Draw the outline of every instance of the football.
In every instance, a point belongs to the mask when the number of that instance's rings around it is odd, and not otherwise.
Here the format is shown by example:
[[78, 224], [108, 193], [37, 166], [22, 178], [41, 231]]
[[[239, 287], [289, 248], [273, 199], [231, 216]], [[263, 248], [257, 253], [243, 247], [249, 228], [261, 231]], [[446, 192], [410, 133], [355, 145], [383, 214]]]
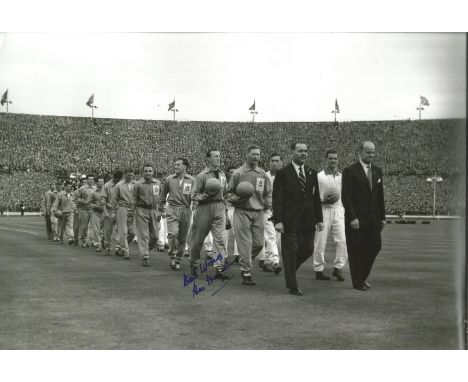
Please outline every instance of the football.
[[208, 179], [205, 186], [205, 190], [209, 193], [215, 194], [215, 193], [219, 192], [221, 188], [221, 184], [219, 180], [215, 178], [212, 178]]
[[249, 182], [244, 181], [239, 183], [236, 189], [236, 193], [239, 197], [244, 198], [250, 198], [254, 193], [254, 186]]

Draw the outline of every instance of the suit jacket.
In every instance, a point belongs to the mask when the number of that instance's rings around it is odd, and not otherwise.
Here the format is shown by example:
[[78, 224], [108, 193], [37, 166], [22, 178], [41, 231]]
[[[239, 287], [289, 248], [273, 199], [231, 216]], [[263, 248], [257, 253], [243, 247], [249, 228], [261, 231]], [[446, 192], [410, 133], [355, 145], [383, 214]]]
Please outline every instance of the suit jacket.
[[316, 171], [304, 166], [304, 170], [306, 179], [306, 190], [303, 194], [297, 173], [292, 163], [290, 163], [276, 173], [273, 189], [273, 220], [275, 224], [279, 223], [283, 223], [285, 232], [292, 232], [295, 228], [298, 219], [302, 218], [307, 230], [311, 232], [315, 232], [315, 224], [323, 221], [318, 181]]
[[385, 219], [385, 208], [384, 199], [382, 170], [373, 164], [371, 165], [372, 177], [372, 192], [371, 190], [367, 176], [360, 162], [358, 162], [346, 168], [342, 174], [342, 192], [341, 197], [345, 212], [345, 221], [346, 227], [349, 227], [350, 222], [357, 218], [359, 221], [360, 228], [373, 227], [381, 227], [381, 221]]

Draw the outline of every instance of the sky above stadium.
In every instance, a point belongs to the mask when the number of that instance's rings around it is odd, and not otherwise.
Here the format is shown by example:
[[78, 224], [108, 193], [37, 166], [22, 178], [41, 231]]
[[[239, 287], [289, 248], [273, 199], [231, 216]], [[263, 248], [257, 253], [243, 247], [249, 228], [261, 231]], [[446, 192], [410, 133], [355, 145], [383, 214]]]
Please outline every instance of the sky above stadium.
[[167, 105], [176, 97], [177, 120], [251, 121], [249, 109], [255, 98], [257, 111], [256, 121], [331, 121], [336, 97], [340, 108], [339, 120], [373, 120], [418, 119], [419, 95], [426, 97], [430, 104], [423, 112], [423, 118], [464, 118], [466, 114], [466, 71], [465, 36], [461, 34], [330, 34], [265, 33], [247, 34], [132, 33], [128, 34], [20, 34], [0, 34], [0, 94], [8, 88], [11, 101], [10, 112], [55, 115], [88, 116], [92, 113], [85, 103], [94, 92], [97, 117], [141, 119], [173, 119]]

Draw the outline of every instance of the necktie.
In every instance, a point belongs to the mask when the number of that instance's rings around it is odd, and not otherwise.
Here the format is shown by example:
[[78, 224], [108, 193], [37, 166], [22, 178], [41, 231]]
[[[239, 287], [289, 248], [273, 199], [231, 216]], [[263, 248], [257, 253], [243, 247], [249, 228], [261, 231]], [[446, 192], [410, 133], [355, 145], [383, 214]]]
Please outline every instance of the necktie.
[[367, 178], [368, 178], [371, 191], [372, 191], [372, 172], [370, 167], [368, 164], [367, 169]]
[[303, 193], [305, 193], [306, 187], [306, 179], [301, 165], [299, 168], [299, 180], [301, 187]]

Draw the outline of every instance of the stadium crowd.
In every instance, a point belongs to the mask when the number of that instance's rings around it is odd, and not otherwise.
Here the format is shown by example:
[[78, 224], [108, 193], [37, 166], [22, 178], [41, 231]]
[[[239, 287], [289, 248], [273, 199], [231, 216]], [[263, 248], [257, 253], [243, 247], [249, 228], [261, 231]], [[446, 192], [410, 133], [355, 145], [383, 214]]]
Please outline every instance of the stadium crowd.
[[43, 194], [49, 184], [71, 172], [101, 174], [106, 174], [108, 179], [113, 171], [130, 167], [140, 169], [145, 162], [150, 161], [155, 165], [155, 175], [161, 179], [166, 175], [173, 172], [173, 161], [176, 156], [188, 157], [191, 164], [190, 173], [195, 174], [202, 170], [205, 164], [204, 152], [210, 147], [215, 146], [222, 152], [223, 168], [238, 167], [243, 163], [244, 149], [248, 143], [257, 143], [263, 149], [262, 156], [266, 158], [275, 151], [289, 159], [288, 147], [290, 142], [306, 138], [311, 148], [307, 165], [317, 169], [323, 168], [324, 154], [328, 148], [336, 148], [340, 154], [340, 167], [345, 168], [357, 159], [356, 149], [359, 143], [367, 139], [375, 142], [377, 149], [376, 163], [384, 169], [387, 207], [388, 214], [432, 214], [432, 185], [425, 180], [436, 172], [445, 179], [437, 187], [437, 214], [460, 214], [463, 195], [459, 194], [457, 181], [462, 173], [461, 163], [464, 152], [464, 140], [460, 138], [465, 127], [465, 120], [383, 121], [327, 123], [299, 122], [243, 123], [229, 122], [184, 122], [137, 120], [98, 119], [1, 113], [0, 118], [0, 172], [1, 208], [17, 211], [22, 201], [28, 211], [39, 211]]

